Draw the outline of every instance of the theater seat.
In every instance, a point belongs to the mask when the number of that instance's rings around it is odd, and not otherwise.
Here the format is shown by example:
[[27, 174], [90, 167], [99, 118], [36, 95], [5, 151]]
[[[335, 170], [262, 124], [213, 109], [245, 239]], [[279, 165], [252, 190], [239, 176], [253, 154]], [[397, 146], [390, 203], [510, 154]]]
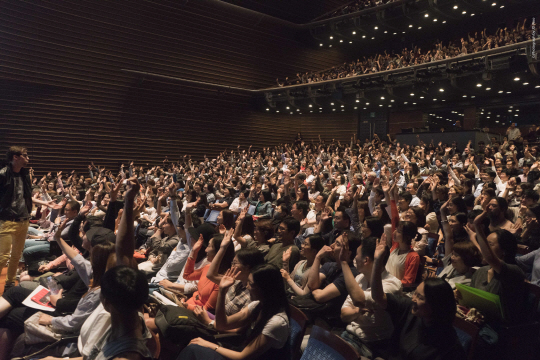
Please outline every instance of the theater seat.
[[307, 346], [300, 360], [355, 360], [359, 358], [359, 356], [351, 345], [350, 345], [345, 341], [337, 336], [317, 326], [313, 326]]

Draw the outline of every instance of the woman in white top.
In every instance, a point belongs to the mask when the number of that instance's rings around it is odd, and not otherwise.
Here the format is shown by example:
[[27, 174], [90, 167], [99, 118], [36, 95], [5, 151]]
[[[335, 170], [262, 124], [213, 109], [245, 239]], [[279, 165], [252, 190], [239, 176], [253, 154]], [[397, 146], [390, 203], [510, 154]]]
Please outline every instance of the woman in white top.
[[230, 350], [214, 343], [198, 338], [194, 339], [179, 355], [178, 360], [189, 359], [240, 359], [255, 358], [259, 359], [278, 358], [286, 358], [288, 350], [285, 346], [289, 335], [289, 307], [279, 268], [271, 264], [264, 264], [253, 269], [248, 279], [248, 287], [252, 302], [237, 314], [226, 316], [225, 311], [225, 296], [229, 287], [233, 285], [239, 272], [236, 268], [229, 269], [220, 282], [216, 311], [215, 326], [216, 330], [223, 331], [240, 328], [245, 328], [245, 346], [238, 351]]
[[311, 291], [307, 285], [309, 271], [318, 252], [325, 244], [325, 240], [319, 235], [310, 235], [304, 240], [299, 254], [306, 259], [298, 262], [290, 275], [289, 272], [289, 262], [292, 248], [290, 248], [283, 253], [283, 269], [280, 270], [283, 277], [286, 281], [288, 294], [293, 296], [296, 295], [303, 295], [307, 294]]
[[417, 252], [420, 256], [424, 256], [426, 252], [426, 248], [428, 245], [428, 231], [424, 227], [426, 224], [426, 217], [422, 208], [420, 207], [411, 207], [403, 213], [403, 221], [409, 221], [413, 223], [417, 226], [417, 230], [420, 235], [420, 237], [415, 238], [412, 243], [413, 250]]

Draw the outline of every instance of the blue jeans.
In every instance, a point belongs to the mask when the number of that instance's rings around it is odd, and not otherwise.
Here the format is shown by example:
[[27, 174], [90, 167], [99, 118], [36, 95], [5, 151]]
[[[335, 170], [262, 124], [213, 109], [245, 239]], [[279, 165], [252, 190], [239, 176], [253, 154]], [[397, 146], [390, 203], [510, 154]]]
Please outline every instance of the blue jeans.
[[50, 252], [50, 243], [47, 241], [39, 241], [32, 239], [30, 239], [25, 242], [23, 253], [22, 253], [24, 261], [27, 264], [31, 262], [37, 261], [48, 256]]

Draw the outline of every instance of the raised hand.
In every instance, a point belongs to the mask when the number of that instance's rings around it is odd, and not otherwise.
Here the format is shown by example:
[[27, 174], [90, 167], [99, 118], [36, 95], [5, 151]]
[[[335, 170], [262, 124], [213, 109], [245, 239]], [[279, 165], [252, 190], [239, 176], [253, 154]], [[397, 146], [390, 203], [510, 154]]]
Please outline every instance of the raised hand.
[[93, 206], [91, 202], [89, 201], [86, 202], [86, 203], [81, 209], [79, 213], [81, 215], [85, 215], [91, 210]]
[[380, 239], [377, 240], [377, 244], [374, 255], [374, 259], [375, 261], [380, 260], [384, 258], [387, 247], [386, 240], [386, 234], [383, 234]]
[[284, 262], [289, 262], [291, 255], [292, 251], [292, 247], [289, 247], [284, 253], [283, 251], [282, 260]]
[[319, 251], [316, 256], [319, 260], [321, 260], [328, 255], [332, 254], [333, 253], [333, 249], [329, 246], [325, 245]]
[[220, 248], [224, 249], [228, 249], [227, 248], [232, 241], [232, 238], [234, 233], [234, 229], [231, 228], [231, 229], [225, 231], [224, 237], [221, 243], [221, 244]]
[[351, 256], [351, 252], [349, 248], [349, 243], [348, 236], [347, 232], [344, 232], [342, 236], [342, 247], [341, 249], [338, 263], [346, 262], [347, 264], [350, 260]]
[[194, 253], [198, 253], [198, 252], [201, 248], [203, 244], [204, 240], [203, 236], [204, 235], [200, 234], [198, 241], [194, 244], [192, 250]]
[[240, 273], [239, 269], [235, 267], [232, 268], [227, 270], [225, 274], [223, 276], [220, 281], [219, 288], [223, 290], [223, 289], [227, 289], [231, 286], [233, 285], [237, 278]]
[[291, 280], [290, 274], [285, 270], [284, 269], [280, 269], [281, 274], [284, 280], [287, 281]]

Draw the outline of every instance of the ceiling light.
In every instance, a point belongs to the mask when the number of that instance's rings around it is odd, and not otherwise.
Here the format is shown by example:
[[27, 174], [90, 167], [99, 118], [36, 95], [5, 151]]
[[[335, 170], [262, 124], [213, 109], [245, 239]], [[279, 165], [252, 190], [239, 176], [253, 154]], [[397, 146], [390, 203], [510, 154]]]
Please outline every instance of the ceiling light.
[[301, 111], [299, 110], [301, 109], [296, 109], [297, 112]]
[[429, 18], [429, 14], [427, 12], [424, 16], [427, 18], [428, 16]]
[[509, 91], [505, 93], [510, 94], [512, 93]]
[[345, 105], [341, 105], [342, 109], [344, 106]]
[[271, 109], [267, 108], [266, 107], [266, 111], [269, 111]]
[[343, 43], [343, 40], [340, 40], [340, 43]]
[[378, 26], [375, 26], [374, 29], [377, 30], [378, 30]]
[[359, 103], [361, 101], [357, 99], [356, 102]]
[[293, 112], [290, 112], [290, 114], [293, 114]]
[[358, 107], [354, 107], [354, 109], [358, 109]]
[[500, 94], [503, 93], [502, 89], [501, 91], [497, 92]]
[[493, 4], [492, 2], [492, 6], [495, 6], [498, 5], [494, 2]]
[[472, 97], [471, 95], [471, 98], [475, 98], [474, 94]]
[[345, 111], [343, 108], [341, 111]]
[[520, 78], [519, 77], [515, 77], [514, 80], [515, 81], [520, 81]]
[[464, 98], [468, 97], [466, 96], [468, 95], [463, 95]]
[[366, 38], [366, 35], [363, 35], [362, 38]]
[[528, 84], [530, 83], [527, 82], [523, 83], [523, 85], [530, 85]]
[[410, 26], [409, 24], [409, 28], [412, 28], [413, 27], [412, 23]]
[[410, 93], [410, 96], [414, 96], [414, 93]]
[[330, 49], [332, 46], [333, 45], [329, 45]]
[[423, 28], [422, 27], [418, 27], [419, 30]]
[[444, 92], [444, 89], [442, 88], [439, 89], [440, 92]]
[[364, 108], [364, 110], [368, 108], [364, 107], [363, 110]]
[[310, 111], [310, 113], [313, 113], [313, 111]]
[[333, 103], [329, 104], [333, 106], [335, 104]]
[[334, 111], [337, 109], [332, 109]]
[[438, 22], [437, 21], [436, 17], [435, 19], [433, 19], [434, 22]]
[[384, 31], [385, 34], [389, 32], [388, 31]]
[[330, 36], [329, 39], [332, 40], [333, 38], [333, 36]]
[[352, 44], [354, 42], [351, 41], [348, 43]]
[[320, 43], [320, 46], [323, 46], [323, 43]]
[[393, 100], [389, 100], [392, 102], [394, 102], [394, 99], [391, 99]]
[[491, 90], [491, 88], [487, 87], [489, 88], [484, 89], [487, 91]]
[[437, 99], [433, 99], [433, 101], [437, 101]]
[[289, 110], [291, 108], [287, 106], [286, 109]]
[[473, 17], [471, 16], [475, 16], [475, 14], [473, 12], [470, 16]]
[[381, 100], [384, 100], [386, 98], [382, 96], [381, 95]]
[[279, 113], [279, 110], [276, 110], [276, 113]]
[[480, 83], [479, 83], [475, 86], [480, 87], [483, 85]]
[[396, 35], [398, 33], [394, 32], [393, 35]]
[[499, 7], [502, 8], [500, 9], [504, 8], [504, 5], [503, 5]]
[[369, 105], [369, 103], [366, 103], [366, 105]]
[[538, 86], [535, 86], [535, 88], [540, 88], [540, 85], [536, 85]]
[[445, 20], [441, 23], [445, 24], [447, 21]]
[[468, 12], [464, 11], [463, 10], [462, 14], [466, 14]]
[[382, 107], [384, 105], [381, 104], [378, 106]]
[[376, 37], [372, 37], [373, 41], [375, 38]]
[[456, 4], [453, 8], [454, 10], [458, 8], [458, 6]]
[[355, 35], [356, 35], [356, 31], [353, 31], [352, 34]]
[[420, 96], [420, 99], [424, 99], [424, 96]]
[[416, 103], [413, 103], [413, 105], [416, 105]]
[[408, 104], [408, 102], [404, 102], [404, 104]]
[[309, 104], [310, 109], [312, 106], [312, 104]]

